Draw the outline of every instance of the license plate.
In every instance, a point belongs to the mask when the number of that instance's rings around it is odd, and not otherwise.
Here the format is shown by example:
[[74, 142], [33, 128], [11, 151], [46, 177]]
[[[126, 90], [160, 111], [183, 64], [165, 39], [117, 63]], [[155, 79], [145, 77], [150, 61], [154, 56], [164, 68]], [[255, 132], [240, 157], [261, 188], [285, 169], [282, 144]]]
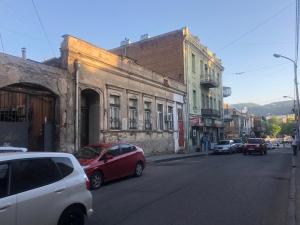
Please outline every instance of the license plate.
[[254, 148], [249, 148], [249, 150], [254, 150]]

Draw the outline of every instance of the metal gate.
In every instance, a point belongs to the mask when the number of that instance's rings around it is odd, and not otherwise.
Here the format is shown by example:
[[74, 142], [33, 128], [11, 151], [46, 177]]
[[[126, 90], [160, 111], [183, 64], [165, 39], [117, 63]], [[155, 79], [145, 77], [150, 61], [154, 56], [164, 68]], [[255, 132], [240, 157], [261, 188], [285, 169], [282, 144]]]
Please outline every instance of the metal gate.
[[[0, 145], [6, 143], [12, 145], [26, 147], [30, 150], [37, 151], [45, 150], [45, 144], [47, 143], [47, 150], [49, 150], [50, 143], [54, 143], [53, 136], [48, 133], [54, 134], [55, 112], [55, 96], [49, 91], [43, 88], [32, 85], [16, 84], [18, 85], [13, 85], [0, 89]], [[47, 132], [45, 132], [45, 127], [47, 128]]]

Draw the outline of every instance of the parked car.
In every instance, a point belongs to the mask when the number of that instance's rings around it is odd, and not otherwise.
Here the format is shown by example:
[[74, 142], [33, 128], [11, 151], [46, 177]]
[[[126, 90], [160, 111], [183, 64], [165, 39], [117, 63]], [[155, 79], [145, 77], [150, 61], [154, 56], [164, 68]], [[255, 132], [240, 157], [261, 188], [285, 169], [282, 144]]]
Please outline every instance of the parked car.
[[259, 138], [249, 138], [247, 142], [244, 147], [244, 152], [243, 150], [244, 155], [249, 154], [256, 153], [260, 153], [261, 155], [266, 154], [267, 154], [267, 146], [264, 140], [265, 139]]
[[66, 153], [2, 153], [0, 159], [0, 225], [71, 225], [73, 224], [84, 225], [85, 217], [91, 215], [93, 211], [92, 206], [92, 195], [88, 189], [89, 181], [82, 168], [74, 156]]
[[233, 140], [223, 140], [219, 141], [217, 145], [214, 146], [214, 153], [218, 154], [219, 153], [226, 153], [230, 154], [235, 152], [236, 151], [235, 147], [234, 142]]
[[271, 150], [276, 148], [274, 144], [270, 141], [266, 141], [266, 145], [268, 150]]
[[89, 146], [83, 148], [78, 151], [75, 156], [83, 167], [86, 173], [90, 180], [91, 184], [91, 189], [96, 189], [100, 187], [103, 183], [109, 181], [130, 175], [141, 176], [143, 171], [145, 167], [145, 160], [144, 153], [142, 149], [136, 146], [130, 144], [124, 143], [120, 143], [118, 144], [101, 144]]
[[242, 152], [243, 150], [244, 144], [241, 139], [236, 139], [232, 140], [234, 141], [236, 151], [238, 152]]
[[27, 148], [19, 147], [5, 146], [1, 146], [0, 149], [0, 153], [13, 152], [27, 152]]

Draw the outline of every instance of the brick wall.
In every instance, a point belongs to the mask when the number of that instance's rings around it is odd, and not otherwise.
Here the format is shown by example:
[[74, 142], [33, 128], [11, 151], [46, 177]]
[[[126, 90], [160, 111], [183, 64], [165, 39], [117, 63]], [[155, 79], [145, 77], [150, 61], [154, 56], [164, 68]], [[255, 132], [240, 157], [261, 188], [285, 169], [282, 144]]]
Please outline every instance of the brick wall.
[[178, 30], [173, 32], [172, 32], [137, 42], [124, 46], [110, 50], [112, 52], [119, 55], [126, 56], [132, 59], [136, 60], [136, 63], [141, 65], [156, 72], [160, 73], [178, 81], [184, 83], [184, 76], [183, 43], [184, 38], [183, 34], [183, 30]]

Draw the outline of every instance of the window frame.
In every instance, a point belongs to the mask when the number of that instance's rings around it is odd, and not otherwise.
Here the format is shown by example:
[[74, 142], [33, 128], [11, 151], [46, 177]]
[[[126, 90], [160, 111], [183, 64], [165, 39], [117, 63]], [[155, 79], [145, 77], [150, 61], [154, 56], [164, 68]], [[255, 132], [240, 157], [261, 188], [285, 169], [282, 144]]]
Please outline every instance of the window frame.
[[195, 64], [196, 60], [196, 57], [194, 53], [192, 53], [192, 72], [195, 73], [196, 71], [196, 62]]
[[[128, 103], [128, 128], [131, 130], [137, 130], [138, 128], [138, 99], [133, 98], [129, 98]], [[133, 106], [130, 105], [130, 101], [134, 102], [133, 103]], [[133, 116], [133, 118], [130, 117]]]
[[[163, 131], [164, 129], [164, 113], [163, 106], [165, 106], [161, 103], [157, 103], [157, 130], [159, 131]], [[161, 111], [159, 111], [159, 106], [161, 106]]]
[[[111, 94], [109, 96], [109, 121], [110, 125], [109, 126], [111, 130], [119, 130], [120, 128], [120, 108], [121, 110], [120, 103], [120, 96]], [[111, 103], [111, 99], [114, 98], [118, 100], [116, 103]], [[114, 115], [114, 118], [112, 114], [117, 114], [117, 116]]]
[[[174, 107], [170, 105], [168, 105], [167, 108], [167, 127], [169, 131], [173, 131], [174, 129], [174, 118], [173, 120], [174, 114]], [[168, 110], [171, 109], [171, 111]]]
[[[146, 101], [144, 101], [144, 124], [145, 130], [152, 130], [152, 118], [151, 120], [152, 112], [151, 108], [152, 106], [152, 102]], [[149, 105], [149, 107], [145, 107], [147, 106], [148, 103]]]

